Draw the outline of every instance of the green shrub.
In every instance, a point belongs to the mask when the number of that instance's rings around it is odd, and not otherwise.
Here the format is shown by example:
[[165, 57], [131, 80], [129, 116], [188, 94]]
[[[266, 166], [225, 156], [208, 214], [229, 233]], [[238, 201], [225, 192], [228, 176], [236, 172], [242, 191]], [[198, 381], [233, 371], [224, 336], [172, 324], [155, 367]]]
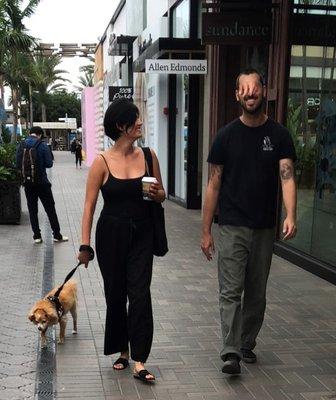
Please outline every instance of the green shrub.
[[3, 125], [1, 125], [1, 130], [3, 142], [7, 144], [8, 143], [10, 143], [11, 139], [11, 134], [10, 130]]
[[14, 144], [6, 143], [0, 146], [0, 180], [15, 181], [19, 179], [19, 172], [16, 167], [16, 145]]

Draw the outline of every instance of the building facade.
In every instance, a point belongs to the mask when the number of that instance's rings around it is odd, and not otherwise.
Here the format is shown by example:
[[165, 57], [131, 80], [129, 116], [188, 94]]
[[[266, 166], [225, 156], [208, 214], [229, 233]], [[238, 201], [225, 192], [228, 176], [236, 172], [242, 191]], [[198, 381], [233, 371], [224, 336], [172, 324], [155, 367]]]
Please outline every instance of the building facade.
[[[266, 110], [270, 117], [287, 126], [293, 138], [298, 155], [297, 169], [298, 193], [298, 234], [294, 241], [283, 243], [280, 230], [283, 212], [279, 209], [277, 241], [275, 247], [276, 253], [329, 280], [336, 281], [336, 77], [335, 69], [336, 61], [336, 0], [238, 0], [234, 2], [226, 0], [121, 0], [101, 40], [103, 59], [103, 111], [116, 95], [129, 95], [128, 89], [132, 88], [132, 96], [139, 108], [144, 122], [144, 136], [141, 145], [148, 145], [157, 151], [162, 171], [163, 180], [169, 199], [187, 208], [200, 209], [208, 179], [207, 155], [215, 135], [219, 128], [239, 116], [240, 111], [234, 96], [236, 77], [241, 69], [251, 66], [261, 71], [267, 82]], [[201, 63], [205, 59], [208, 73], [160, 71], [164, 63], [181, 62]], [[158, 61], [151, 70], [145, 68], [149, 60]], [[105, 141], [105, 147], [111, 144]]]

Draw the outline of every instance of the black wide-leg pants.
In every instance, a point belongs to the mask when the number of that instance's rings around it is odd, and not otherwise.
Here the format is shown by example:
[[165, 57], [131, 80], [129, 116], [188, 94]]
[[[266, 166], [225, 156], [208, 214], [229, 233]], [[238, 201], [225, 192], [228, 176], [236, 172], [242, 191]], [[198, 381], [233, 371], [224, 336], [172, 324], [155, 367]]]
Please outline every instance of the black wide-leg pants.
[[152, 275], [153, 255], [153, 229], [151, 219], [147, 217], [142, 219], [122, 218], [102, 214], [98, 220], [96, 232], [96, 249], [98, 262], [103, 278], [107, 309], [106, 318], [104, 350], [105, 355], [126, 351], [130, 344], [131, 358], [135, 361], [145, 362], [149, 355], [152, 343], [153, 333], [153, 321], [150, 288]]

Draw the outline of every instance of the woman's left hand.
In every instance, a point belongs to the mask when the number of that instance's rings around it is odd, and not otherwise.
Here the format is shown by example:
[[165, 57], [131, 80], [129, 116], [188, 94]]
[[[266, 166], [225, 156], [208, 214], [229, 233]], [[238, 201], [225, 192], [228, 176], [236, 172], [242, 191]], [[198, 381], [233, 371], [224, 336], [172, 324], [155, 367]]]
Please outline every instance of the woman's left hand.
[[149, 194], [150, 198], [157, 202], [159, 202], [163, 201], [162, 199], [162, 195], [160, 185], [159, 183], [151, 183], [149, 191]]

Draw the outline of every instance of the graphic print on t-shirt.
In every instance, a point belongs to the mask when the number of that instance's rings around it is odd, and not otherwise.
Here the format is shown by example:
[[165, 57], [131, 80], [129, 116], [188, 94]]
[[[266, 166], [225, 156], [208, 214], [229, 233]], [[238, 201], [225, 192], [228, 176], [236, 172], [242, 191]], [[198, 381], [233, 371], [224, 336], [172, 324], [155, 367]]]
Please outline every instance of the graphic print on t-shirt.
[[272, 144], [270, 139], [269, 136], [265, 136], [267, 137], [264, 137], [263, 144], [263, 150], [266, 151], [273, 151], [274, 147], [274, 145]]

